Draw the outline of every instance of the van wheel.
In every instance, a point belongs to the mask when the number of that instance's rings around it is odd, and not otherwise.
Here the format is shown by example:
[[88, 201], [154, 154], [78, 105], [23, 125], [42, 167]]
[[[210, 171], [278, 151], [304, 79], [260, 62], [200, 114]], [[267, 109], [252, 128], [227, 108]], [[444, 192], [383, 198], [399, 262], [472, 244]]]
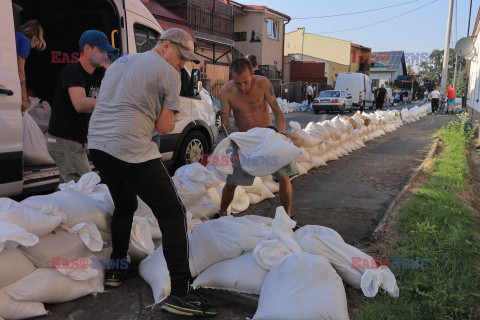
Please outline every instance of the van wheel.
[[199, 131], [195, 130], [188, 133], [184, 139], [180, 148], [179, 155], [177, 159], [176, 163], [178, 167], [185, 165], [202, 161], [202, 155], [208, 153], [208, 144], [207, 139], [203, 133]]

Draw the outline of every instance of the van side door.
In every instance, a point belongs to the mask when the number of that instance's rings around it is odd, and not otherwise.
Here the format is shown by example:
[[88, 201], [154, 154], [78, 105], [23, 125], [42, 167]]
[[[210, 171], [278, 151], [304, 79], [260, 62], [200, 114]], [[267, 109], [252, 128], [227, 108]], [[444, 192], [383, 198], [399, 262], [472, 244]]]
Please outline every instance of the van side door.
[[2, 21], [2, 26], [0, 29], [0, 197], [3, 196], [13, 195], [21, 193], [23, 186], [23, 136], [21, 106], [21, 92], [17, 61], [15, 34], [12, 7], [12, 1], [0, 1], [0, 21]]

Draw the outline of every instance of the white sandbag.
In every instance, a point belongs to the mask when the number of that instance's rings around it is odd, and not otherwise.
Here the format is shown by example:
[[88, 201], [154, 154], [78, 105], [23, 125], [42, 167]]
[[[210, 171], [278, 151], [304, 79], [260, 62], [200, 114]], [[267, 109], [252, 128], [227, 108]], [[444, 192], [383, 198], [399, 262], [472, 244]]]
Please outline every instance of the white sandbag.
[[[219, 186], [207, 189], [206, 193], [206, 197], [208, 197], [213, 204], [217, 207], [220, 208], [221, 204], [221, 200], [222, 194], [221, 188], [223, 188], [223, 185], [219, 185]], [[218, 187], [218, 191], [217, 189]]]
[[273, 179], [271, 175], [270, 176], [262, 177], [262, 180], [264, 184], [269, 190], [272, 194], [277, 193], [279, 190], [279, 186], [278, 182], [273, 181]]
[[270, 227], [273, 221], [273, 219], [269, 217], [260, 216], [256, 215], [246, 215], [242, 217], [246, 219], [247, 219], [257, 224], [262, 224], [266, 227]]
[[295, 121], [290, 121], [289, 124], [292, 129], [292, 131], [297, 133], [298, 134], [299, 134], [302, 139], [303, 145], [306, 148], [314, 147], [315, 146], [323, 142], [323, 141], [301, 129], [301, 127], [299, 123]]
[[252, 252], [246, 253], [237, 258], [229, 259], [216, 263], [205, 270], [197, 277], [193, 283], [193, 288], [206, 288], [224, 290], [240, 293], [255, 294], [259, 295], [265, 277], [268, 271], [258, 265], [254, 258]]
[[97, 184], [91, 192], [86, 195], [94, 199], [100, 203], [104, 206], [105, 206], [107, 213], [112, 214], [113, 214], [115, 207], [113, 200], [107, 185], [105, 184]]
[[41, 99], [36, 97], [28, 97], [29, 102], [28, 109], [28, 113], [34, 120], [37, 125], [38, 125], [42, 132], [47, 132], [49, 126], [49, 122], [51, 114], [51, 108], [50, 104], [46, 101], [41, 102]]
[[60, 261], [71, 261], [78, 258], [87, 257], [94, 251], [100, 251], [103, 246], [102, 238], [95, 225], [91, 224], [78, 224], [68, 231], [58, 228], [46, 235], [41, 237], [39, 241], [36, 245], [30, 247], [20, 246], [27, 257], [39, 268], [49, 268]]
[[200, 225], [203, 221], [199, 219], [193, 218], [193, 214], [187, 211], [186, 213], [187, 231], [187, 235], [191, 235], [195, 228]]
[[206, 194], [206, 189], [210, 188], [218, 184], [219, 182], [214, 173], [213, 173], [204, 167], [199, 163], [188, 164], [177, 169], [172, 179], [174, 183], [178, 194], [185, 206], [188, 206], [193, 204]]
[[75, 281], [66, 276], [62, 275], [54, 269], [48, 268], [39, 268], [29, 275], [14, 283], [1, 289], [12, 298], [18, 301], [37, 301], [45, 303], [61, 303], [77, 299], [86, 295], [94, 293], [95, 291], [91, 284], [87, 281]]
[[239, 213], [244, 211], [248, 208], [250, 204], [250, 200], [245, 190], [242, 186], [237, 186], [235, 190], [234, 197], [231, 203], [231, 212], [234, 213]]
[[303, 147], [299, 148], [302, 150], [302, 155], [296, 159], [297, 163], [300, 162], [306, 162], [310, 160], [310, 156], [306, 149]]
[[245, 186], [243, 187], [248, 195], [250, 204], [256, 204], [266, 199], [273, 198], [274, 196], [272, 192], [270, 192], [270, 191], [266, 185], [264, 185], [262, 179], [258, 177], [256, 177], [252, 186]]
[[275, 264], [282, 260], [287, 256], [294, 253], [289, 249], [280, 241], [275, 239], [276, 240], [265, 240], [258, 243], [253, 252], [253, 256], [255, 261], [257, 265], [266, 270], [271, 270]]
[[252, 250], [258, 243], [264, 239], [269, 230], [263, 225], [252, 222], [251, 220], [240, 217], [227, 216], [214, 220], [207, 221], [196, 227], [190, 238], [190, 246], [195, 272], [199, 273], [215, 263], [228, 259], [239, 257], [244, 252]]
[[299, 174], [297, 175], [303, 175], [308, 173], [306, 169], [304, 168], [302, 164], [298, 163], [297, 164], [297, 168], [298, 166]]
[[312, 169], [313, 166], [311, 162], [301, 162], [303, 163], [297, 163], [297, 165], [298, 167], [298, 164], [302, 164], [301, 165], [306, 172], [307, 170], [307, 172]]
[[159, 226], [158, 221], [154, 215], [152, 214], [154, 213], [150, 213], [149, 215], [142, 217], [146, 219], [147, 219], [148, 222], [150, 227], [150, 231], [152, 239], [153, 240], [161, 239], [162, 238], [162, 234]]
[[192, 213], [192, 217], [198, 219], [207, 219], [212, 218], [214, 214], [218, 213], [220, 209], [211, 201], [209, 197], [205, 195], [206, 196], [203, 196], [193, 204], [185, 207], [187, 211]]
[[26, 246], [34, 246], [39, 242], [39, 238], [35, 235], [28, 232], [24, 229], [16, 224], [4, 222], [0, 222], [0, 253], [3, 249], [10, 248], [15, 248], [19, 245]]
[[26, 112], [24, 112], [22, 117], [23, 133], [23, 158], [25, 166], [38, 166], [51, 164], [55, 164], [54, 160], [51, 157], [47, 149], [46, 139], [41, 130], [35, 122], [33, 118]]
[[84, 194], [71, 190], [63, 190], [52, 194], [29, 197], [20, 203], [39, 210], [49, 205], [53, 205], [59, 208], [66, 217], [65, 224], [70, 227], [79, 223], [83, 223], [87, 222], [95, 224], [102, 231], [110, 232], [110, 226], [111, 216], [107, 212], [107, 208], [99, 202], [91, 198]]
[[150, 225], [147, 219], [143, 217], [134, 216], [133, 220], [129, 246], [128, 255], [134, 260], [140, 261], [146, 258], [150, 254], [154, 253], [154, 243], [153, 243], [150, 229]]
[[375, 269], [367, 269], [363, 275], [361, 281], [361, 285], [362, 291], [366, 297], [375, 297], [378, 292], [379, 287], [380, 288], [386, 291], [391, 297], [398, 298], [399, 296], [399, 289], [397, 285], [395, 277], [391, 270], [386, 267], [382, 267]]
[[[110, 259], [112, 251], [112, 247], [105, 247], [99, 252], [95, 253], [95, 257], [92, 259], [95, 259], [94, 267], [98, 270], [98, 274], [94, 279], [90, 280], [90, 283], [96, 292], [99, 293], [104, 292], [105, 268], [104, 266], [109, 264]], [[132, 260], [127, 256], [128, 263]], [[119, 264], [123, 262], [119, 262]]]
[[16, 224], [23, 228], [28, 232], [35, 234], [37, 236], [42, 236], [48, 234], [60, 225], [64, 221], [65, 217], [62, 213], [49, 206], [45, 206], [40, 211], [8, 198], [0, 198], [0, 221], [12, 223]]
[[[365, 272], [371, 268], [376, 268], [376, 266], [372, 266], [372, 261], [374, 264], [374, 259], [360, 250], [352, 246], [341, 241], [336, 240], [332, 237], [326, 236], [321, 236], [317, 234], [305, 234], [297, 239], [297, 241], [305, 252], [322, 256], [329, 260], [332, 265], [345, 282], [355, 288], [363, 290], [366, 296], [370, 293], [376, 293], [375, 291], [366, 289], [368, 287], [374, 287], [366, 279], [362, 284], [362, 277]], [[389, 284], [394, 283], [396, 285], [389, 285], [389, 294], [394, 297], [398, 295], [398, 288], [394, 276], [387, 267], [381, 268], [385, 271], [383, 275]], [[368, 261], [368, 266], [363, 265], [363, 261]], [[371, 277], [370, 280], [375, 281], [377, 277]]]
[[31, 273], [36, 269], [32, 262], [24, 255], [22, 251], [17, 248], [10, 248], [0, 251], [0, 288], [4, 287], [16, 281], [17, 281]]
[[344, 242], [344, 240], [338, 232], [330, 228], [322, 226], [316, 225], [305, 225], [294, 232], [295, 239], [299, 240], [298, 239], [305, 235], [310, 235], [315, 234], [323, 237], [327, 236], [339, 241]]
[[159, 303], [166, 299], [170, 295], [171, 289], [171, 283], [169, 273], [166, 262], [163, 252], [163, 248], [164, 247], [160, 246], [152, 253], [140, 263], [139, 268], [139, 272], [141, 277], [149, 284], [152, 289], [155, 303]]
[[59, 185], [59, 190], [71, 190], [86, 195], [92, 192], [97, 184], [100, 183], [101, 179], [97, 173], [93, 172], [88, 172], [90, 173], [83, 174], [77, 182], [73, 180]]
[[342, 320], [349, 319], [345, 291], [341, 279], [325, 258], [302, 252], [290, 255], [272, 268], [265, 278], [261, 292], [257, 310], [252, 320], [299, 320], [332, 319]]
[[228, 165], [219, 164], [219, 159], [224, 159], [227, 155], [227, 150], [230, 146], [232, 140], [239, 146], [239, 159], [243, 170], [251, 175], [261, 177], [269, 175], [277, 171], [286, 165], [294, 161], [297, 157], [301, 155], [301, 150], [288, 141], [290, 140], [283, 135], [275, 132], [274, 130], [266, 128], [254, 128], [244, 132], [236, 132], [231, 134], [219, 143], [212, 155], [212, 161], [207, 165], [224, 181], [227, 175], [233, 173], [232, 161], [228, 161]]
[[7, 319], [24, 319], [36, 317], [48, 314], [44, 307], [43, 303], [39, 302], [20, 302], [13, 299], [6, 293], [0, 289], [0, 317]]

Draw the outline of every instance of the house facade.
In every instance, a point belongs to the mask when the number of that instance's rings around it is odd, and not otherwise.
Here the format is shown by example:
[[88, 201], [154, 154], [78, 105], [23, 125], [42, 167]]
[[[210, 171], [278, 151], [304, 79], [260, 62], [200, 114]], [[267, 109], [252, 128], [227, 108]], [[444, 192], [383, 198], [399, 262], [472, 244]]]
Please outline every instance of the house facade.
[[365, 47], [359, 44], [351, 43], [351, 61], [350, 65], [349, 72], [362, 73], [369, 75], [370, 74], [371, 52], [371, 48]]
[[305, 28], [298, 28], [298, 30], [285, 34], [285, 55], [294, 57], [295, 60], [302, 61], [311, 61], [326, 63], [325, 71], [326, 71], [327, 84], [334, 86], [338, 74], [344, 72], [349, 72], [352, 52], [351, 42], [343, 40], [316, 35], [305, 32]]
[[283, 70], [283, 66], [285, 31], [285, 24], [289, 22], [291, 18], [287, 15], [264, 6], [246, 5], [231, 1], [234, 12], [234, 31], [235, 49], [242, 55], [247, 55], [252, 54], [256, 56], [261, 69], [266, 73], [269, 79], [281, 79], [281, 74]]
[[371, 54], [370, 77], [372, 81], [372, 87], [377, 87], [390, 81], [393, 83], [399, 76], [403, 75], [407, 75], [407, 72], [405, 59], [405, 55], [403, 51], [393, 51], [389, 52], [374, 52]]
[[479, 9], [475, 23], [473, 31], [471, 36], [474, 43], [474, 47], [476, 51], [476, 55], [469, 61], [468, 66], [468, 75], [466, 100], [468, 113], [471, 114], [474, 121], [476, 120], [480, 121], [480, 63], [478, 55], [480, 52], [480, 39], [479, 35], [480, 29], [480, 9]]

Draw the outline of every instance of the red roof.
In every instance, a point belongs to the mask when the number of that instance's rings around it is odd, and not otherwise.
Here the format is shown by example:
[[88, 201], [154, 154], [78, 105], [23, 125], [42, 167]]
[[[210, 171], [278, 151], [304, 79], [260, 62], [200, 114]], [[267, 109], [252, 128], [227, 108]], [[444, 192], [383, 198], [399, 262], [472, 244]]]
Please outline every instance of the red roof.
[[193, 38], [194, 42], [198, 42], [197, 41], [192, 31], [188, 26], [182, 25], [177, 23], [164, 20], [159, 19], [161, 18], [156, 18], [157, 22], [159, 23], [163, 30], [167, 30], [171, 28], [177, 28], [181, 29], [185, 31]]
[[291, 17], [278, 11], [277, 11], [265, 6], [251, 5], [243, 5], [239, 3], [234, 1], [230, 1], [230, 2], [234, 7], [235, 9], [243, 11], [244, 10], [252, 10], [267, 11], [274, 14], [278, 15], [284, 18], [289, 21], [291, 20]]
[[184, 19], [179, 16], [168, 10], [164, 7], [154, 0], [140, 0], [154, 16], [167, 18], [168, 19], [176, 20], [183, 23], [188, 24], [188, 22]]
[[167, 30], [171, 28], [177, 28], [181, 29], [185, 31], [193, 38], [194, 42], [198, 42], [197, 41], [192, 31], [188, 26], [188, 22], [184, 19], [174, 13], [170, 11], [160, 4], [154, 0], [140, 0], [156, 19], [158, 23], [159, 23], [163, 30]]

